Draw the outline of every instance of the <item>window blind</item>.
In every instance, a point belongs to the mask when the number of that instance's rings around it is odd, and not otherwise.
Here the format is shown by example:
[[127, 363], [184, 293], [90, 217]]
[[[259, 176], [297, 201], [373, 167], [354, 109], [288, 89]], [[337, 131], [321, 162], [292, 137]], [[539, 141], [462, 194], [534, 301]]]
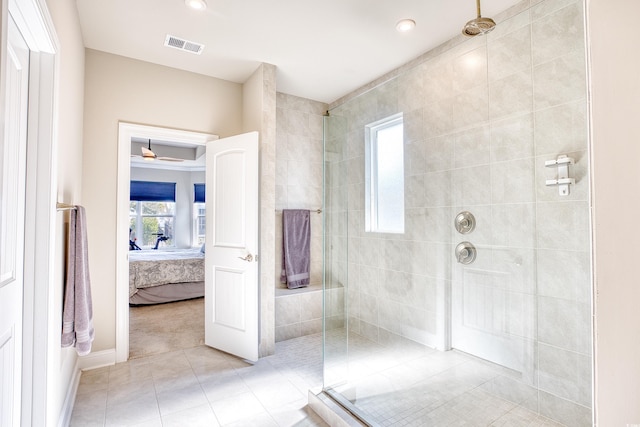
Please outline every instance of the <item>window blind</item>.
[[176, 199], [175, 194], [176, 183], [164, 182], [138, 181], [130, 181], [130, 200], [135, 201], [171, 202], [175, 202]]
[[205, 184], [203, 183], [198, 183], [194, 184], [194, 203], [205, 203]]

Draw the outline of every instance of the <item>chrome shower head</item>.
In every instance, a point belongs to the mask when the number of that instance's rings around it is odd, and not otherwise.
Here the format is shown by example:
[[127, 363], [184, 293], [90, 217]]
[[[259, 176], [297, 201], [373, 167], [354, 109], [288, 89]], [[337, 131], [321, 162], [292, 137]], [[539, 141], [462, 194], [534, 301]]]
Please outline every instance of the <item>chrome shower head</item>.
[[481, 34], [485, 34], [493, 30], [496, 24], [491, 18], [485, 18], [481, 16], [480, 0], [476, 0], [477, 6], [477, 18], [471, 20], [466, 23], [462, 30], [463, 35], [472, 37]]

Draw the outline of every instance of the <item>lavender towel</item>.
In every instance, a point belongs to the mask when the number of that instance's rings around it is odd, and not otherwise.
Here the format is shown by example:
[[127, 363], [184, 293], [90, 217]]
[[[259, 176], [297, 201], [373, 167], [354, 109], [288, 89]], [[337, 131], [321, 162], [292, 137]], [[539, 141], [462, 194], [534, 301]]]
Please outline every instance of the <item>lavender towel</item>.
[[283, 259], [282, 266], [281, 283], [286, 284], [289, 289], [297, 288], [309, 285], [310, 271], [310, 210], [283, 210]]
[[63, 312], [62, 337], [61, 341], [63, 348], [75, 345], [77, 353], [81, 356], [89, 354], [91, 350], [91, 345], [94, 338], [94, 330], [92, 322], [92, 304], [89, 273], [88, 268], [88, 254], [84, 207], [77, 206], [75, 210], [70, 210], [68, 242], [67, 271]]

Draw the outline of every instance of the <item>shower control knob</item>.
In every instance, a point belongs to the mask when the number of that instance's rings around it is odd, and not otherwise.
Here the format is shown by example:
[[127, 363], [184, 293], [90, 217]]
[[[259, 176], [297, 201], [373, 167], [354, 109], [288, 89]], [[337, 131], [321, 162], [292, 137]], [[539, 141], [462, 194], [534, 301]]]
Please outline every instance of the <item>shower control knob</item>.
[[456, 246], [455, 250], [455, 254], [457, 262], [466, 265], [471, 264], [476, 259], [477, 251], [475, 247], [472, 243], [468, 242], [461, 242]]
[[462, 234], [467, 234], [472, 232], [475, 228], [476, 222], [475, 217], [469, 211], [464, 211], [457, 214], [454, 221], [454, 225], [457, 231]]

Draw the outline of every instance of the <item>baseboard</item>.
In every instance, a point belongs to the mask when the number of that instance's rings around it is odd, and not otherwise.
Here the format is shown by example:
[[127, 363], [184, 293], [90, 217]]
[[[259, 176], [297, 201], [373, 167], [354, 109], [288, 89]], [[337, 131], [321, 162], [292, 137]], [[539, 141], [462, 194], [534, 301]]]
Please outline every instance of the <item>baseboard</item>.
[[73, 371], [73, 376], [71, 379], [59, 417], [58, 427], [64, 427], [69, 426], [71, 419], [81, 376], [81, 371], [79, 365], [79, 359], [76, 358], [76, 362]]
[[79, 367], [81, 371], [89, 370], [112, 365], [116, 363], [116, 349], [109, 349], [97, 352], [93, 352], [88, 355], [79, 357]]
[[73, 375], [70, 382], [60, 414], [58, 424], [59, 427], [65, 427], [70, 424], [76, 397], [79, 386], [82, 371], [94, 369], [115, 364], [116, 356], [116, 352], [114, 348], [107, 350], [88, 354], [89, 355], [76, 358], [75, 365], [73, 371]]

